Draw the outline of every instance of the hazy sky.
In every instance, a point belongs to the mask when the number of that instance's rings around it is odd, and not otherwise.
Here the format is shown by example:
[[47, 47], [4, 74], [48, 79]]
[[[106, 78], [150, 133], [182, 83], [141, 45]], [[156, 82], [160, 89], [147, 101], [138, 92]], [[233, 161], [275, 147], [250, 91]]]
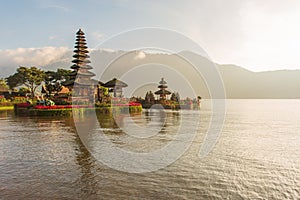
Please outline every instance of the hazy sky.
[[213, 60], [219, 63], [229, 63], [239, 65], [251, 70], [256, 71], [283, 69], [300, 69], [299, 55], [300, 51], [300, 0], [294, 0], [185, 0], [167, 0], [163, 1], [155, 0], [87, 0], [83, 1], [51, 0], [0, 0], [0, 18], [1, 22], [0, 41], [0, 67], [6, 65], [21, 65], [30, 59], [40, 65], [46, 64], [56, 58], [61, 53], [73, 48], [74, 42], [74, 35], [78, 28], [83, 28], [87, 36], [88, 46], [92, 48], [114, 35], [127, 30], [142, 27], [159, 27], [177, 31], [191, 38], [203, 48]]

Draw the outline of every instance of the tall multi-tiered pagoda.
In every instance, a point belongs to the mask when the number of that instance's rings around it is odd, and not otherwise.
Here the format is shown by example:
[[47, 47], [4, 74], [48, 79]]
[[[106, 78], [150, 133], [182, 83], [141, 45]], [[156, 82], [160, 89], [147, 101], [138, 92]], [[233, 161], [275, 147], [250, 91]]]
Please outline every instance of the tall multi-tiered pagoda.
[[74, 48], [75, 48], [73, 57], [76, 59], [72, 60], [73, 65], [70, 68], [74, 70], [69, 74], [70, 78], [71, 79], [67, 82], [63, 84], [71, 89], [75, 89], [73, 91], [73, 96], [75, 96], [81, 98], [89, 98], [92, 102], [92, 98], [94, 98], [96, 85], [97, 85], [97, 81], [92, 79], [91, 78], [96, 75], [94, 73], [90, 71], [93, 68], [88, 64], [92, 62], [90, 62], [88, 53], [89, 53], [84, 33], [80, 28], [76, 34], [76, 40]]
[[159, 87], [158, 85], [159, 90], [154, 93], [157, 95], [159, 95], [161, 101], [162, 100], [166, 100], [167, 95], [169, 95], [172, 93], [165, 88], [168, 88], [167, 83], [164, 79], [163, 77], [159, 83]]

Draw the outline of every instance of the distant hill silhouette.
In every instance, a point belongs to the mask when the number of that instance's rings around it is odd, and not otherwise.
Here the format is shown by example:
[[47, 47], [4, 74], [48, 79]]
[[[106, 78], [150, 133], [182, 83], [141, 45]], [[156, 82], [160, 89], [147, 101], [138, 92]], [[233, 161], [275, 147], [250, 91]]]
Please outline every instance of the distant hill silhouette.
[[[133, 94], [143, 96], [144, 91], [151, 89], [155, 90], [157, 86], [156, 84], [163, 75], [172, 90], [179, 91], [183, 97], [192, 95], [191, 93], [183, 83], [187, 79], [194, 87], [195, 91], [195, 95], [199, 95], [205, 98], [210, 98], [209, 92], [203, 79], [198, 75], [190, 64], [181, 57], [193, 60], [193, 63], [202, 70], [206, 70], [214, 65], [206, 57], [187, 51], [180, 52], [178, 55], [170, 54], [150, 54], [145, 53], [145, 56], [139, 56], [139, 52], [123, 52], [125, 51], [112, 52], [101, 50], [96, 50], [91, 52], [91, 64], [94, 68], [94, 72], [98, 74], [103, 74], [100, 80], [104, 82], [114, 77], [118, 77], [132, 69], [134, 76], [125, 81], [129, 84], [139, 86], [142, 81], [151, 82], [147, 86], [139, 88], [135, 88], [135, 92], [132, 92], [126, 95]], [[227, 98], [235, 98], [239, 99], [250, 98], [282, 98], [287, 99], [296, 98], [300, 98], [300, 70], [286, 70], [259, 72], [252, 72], [236, 65], [224, 64], [215, 64], [219, 71], [224, 83]], [[71, 52], [63, 56], [62, 60], [50, 64], [44, 67], [45, 69], [68, 68], [71, 64]], [[163, 66], [170, 66], [180, 75], [184, 77], [182, 80], [170, 72], [163, 69]], [[142, 66], [145, 65], [145, 69], [135, 70], [133, 66]], [[109, 69], [105, 71], [102, 71], [109, 66]]]
[[218, 65], [221, 74], [226, 88], [227, 97], [232, 98], [264, 98], [275, 99], [280, 98], [291, 99], [295, 98], [296, 99], [300, 98], [300, 70], [281, 70], [275, 71], [257, 72], [253, 72], [249, 71], [237, 66], [233, 65]]

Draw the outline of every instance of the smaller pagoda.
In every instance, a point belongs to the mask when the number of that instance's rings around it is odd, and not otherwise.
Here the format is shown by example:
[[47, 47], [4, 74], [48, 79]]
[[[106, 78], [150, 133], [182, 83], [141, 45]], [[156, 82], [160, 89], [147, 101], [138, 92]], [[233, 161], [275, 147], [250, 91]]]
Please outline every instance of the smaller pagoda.
[[122, 81], [115, 78], [113, 78], [113, 79], [109, 81], [102, 85], [105, 87], [109, 88], [109, 92], [112, 93], [113, 93], [113, 97], [121, 98], [123, 96], [122, 92], [123, 88], [128, 86], [127, 84]]
[[154, 93], [157, 95], [159, 95], [159, 100], [163, 100], [163, 101], [167, 99], [167, 95], [169, 95], [172, 93], [166, 89], [168, 88], [167, 83], [164, 79], [165, 78], [161, 78], [161, 81], [159, 83], [159, 87], [158, 85], [159, 90]]

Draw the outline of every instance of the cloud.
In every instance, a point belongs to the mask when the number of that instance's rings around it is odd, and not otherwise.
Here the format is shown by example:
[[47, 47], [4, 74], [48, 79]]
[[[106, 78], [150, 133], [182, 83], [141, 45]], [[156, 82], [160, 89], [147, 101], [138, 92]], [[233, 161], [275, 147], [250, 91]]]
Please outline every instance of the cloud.
[[103, 39], [104, 35], [100, 32], [98, 31], [94, 31], [96, 32], [92, 32], [92, 37], [93, 35], [94, 39], [99, 41], [99, 40]]
[[51, 8], [59, 10], [66, 12], [70, 11], [70, 9], [66, 7], [60, 5], [56, 5], [52, 4], [54, 5], [48, 5], [44, 7], [47, 8]]
[[146, 54], [144, 52], [140, 51], [138, 52], [136, 52], [136, 56], [133, 58], [136, 60], [140, 60], [145, 58], [146, 56]]
[[66, 47], [45, 47], [41, 48], [20, 48], [14, 49], [0, 50], [0, 59], [1, 61], [0, 65], [0, 69], [5, 69], [5, 72], [0, 72], [0, 76], [5, 76], [9, 75], [6, 73], [13, 73], [17, 67], [22, 66], [39, 66], [37, 67], [48, 65], [52, 63], [56, 62], [64, 58], [64, 55], [70, 51], [71, 50]]
[[97, 46], [99, 44], [104, 41], [105, 37], [105, 36], [101, 31], [95, 30], [96, 31], [91, 31], [90, 34], [87, 30], [86, 34], [87, 32], [87, 38], [89, 39], [88, 42], [89, 44], [93, 44]]
[[[289, 0], [285, 1], [275, 0], [268, 0], [262, 1], [258, 0], [248, 1], [228, 0], [230, 1], [220, 0], [213, 0], [209, 1], [194, 1], [194, 3], [185, 4], [180, 3], [168, 8], [174, 11], [171, 15], [175, 22], [178, 30], [190, 37], [203, 47], [203, 48], [214, 61], [221, 63], [232, 63], [241, 65], [255, 71], [260, 71], [270, 69], [278, 69], [287, 68], [285, 69], [299, 68], [298, 56], [297, 54], [300, 50], [300, 43], [298, 38], [300, 33], [300, 28], [296, 25], [299, 21], [300, 17], [299, 11], [300, 7], [300, 2], [296, 0]], [[183, 15], [184, 11], [189, 11], [189, 15]], [[178, 6], [175, 10], [174, 6]], [[162, 16], [157, 18], [162, 19]]]
[[49, 40], [54, 40], [58, 38], [58, 36], [54, 36], [56, 35], [52, 36], [49, 36]]
[[107, 48], [104, 48], [100, 50], [107, 52], [112, 53], [116, 52], [116, 50]]
[[[254, 71], [271, 70], [281, 69], [283, 68], [288, 69], [299, 68], [298, 55], [300, 44], [298, 39], [300, 32], [299, 26], [295, 26], [298, 22], [300, 18], [299, 10], [300, 6], [299, 1], [288, 0], [286, 1], [273, 0], [273, 1], [268, 0], [266, 1], [250, 1], [244, 4], [244, 6], [240, 11], [241, 19], [242, 23], [241, 27], [244, 33], [245, 37], [241, 46], [236, 50], [235, 55], [230, 58], [235, 63], [250, 68]], [[229, 61], [224, 59], [223, 59], [223, 63]]]

